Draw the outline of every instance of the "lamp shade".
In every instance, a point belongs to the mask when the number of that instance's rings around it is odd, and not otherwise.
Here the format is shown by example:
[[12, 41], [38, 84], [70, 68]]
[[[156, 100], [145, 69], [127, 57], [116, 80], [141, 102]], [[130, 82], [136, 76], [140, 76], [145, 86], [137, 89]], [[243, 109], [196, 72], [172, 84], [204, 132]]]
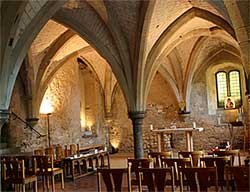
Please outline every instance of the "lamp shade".
[[43, 114], [48, 114], [52, 113], [54, 109], [52, 105], [51, 106], [51, 102], [47, 99], [44, 99], [42, 102], [40, 109], [40, 113]]

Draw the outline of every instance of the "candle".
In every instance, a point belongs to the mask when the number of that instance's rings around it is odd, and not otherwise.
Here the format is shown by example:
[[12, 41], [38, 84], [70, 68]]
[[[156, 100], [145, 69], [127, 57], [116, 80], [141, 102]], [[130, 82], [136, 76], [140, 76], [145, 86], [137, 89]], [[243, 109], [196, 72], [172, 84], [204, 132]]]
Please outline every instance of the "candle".
[[193, 128], [196, 128], [196, 122], [193, 122]]
[[153, 130], [153, 125], [151, 123], [150, 128], [150, 130]]

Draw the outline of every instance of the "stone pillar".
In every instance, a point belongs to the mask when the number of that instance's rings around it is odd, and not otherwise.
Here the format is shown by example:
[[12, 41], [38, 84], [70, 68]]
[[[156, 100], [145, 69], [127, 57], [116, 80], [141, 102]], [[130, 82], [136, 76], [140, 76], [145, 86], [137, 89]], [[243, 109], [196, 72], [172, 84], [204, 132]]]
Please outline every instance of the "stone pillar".
[[1, 110], [0, 108], [0, 139], [1, 137], [1, 133], [2, 127], [7, 120], [9, 119], [10, 115], [10, 114], [9, 110]]
[[105, 117], [105, 145], [107, 149], [107, 150], [111, 151], [110, 140], [110, 129], [112, 125], [112, 113], [110, 112], [106, 112]]
[[144, 118], [145, 112], [143, 111], [131, 111], [133, 112], [129, 112], [129, 117], [132, 121], [133, 125], [133, 129], [134, 143], [134, 155], [136, 159], [140, 159], [144, 158], [143, 142], [142, 131], [142, 123]]

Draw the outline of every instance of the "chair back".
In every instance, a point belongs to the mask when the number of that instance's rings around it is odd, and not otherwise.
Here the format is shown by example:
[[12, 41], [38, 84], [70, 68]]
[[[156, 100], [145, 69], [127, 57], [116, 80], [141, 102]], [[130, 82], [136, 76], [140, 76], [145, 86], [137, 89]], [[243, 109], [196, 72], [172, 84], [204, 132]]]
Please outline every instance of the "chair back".
[[[137, 185], [139, 188], [139, 168], [149, 168], [150, 163], [150, 159], [147, 158], [143, 159], [134, 159], [128, 158], [127, 163], [128, 161], [128, 183], [129, 191], [132, 191], [132, 185]], [[143, 182], [142, 184], [144, 184]]]
[[223, 186], [226, 185], [225, 172], [225, 167], [230, 165], [230, 157], [228, 156], [224, 157], [201, 157], [203, 158], [199, 159], [205, 163], [205, 167], [216, 167], [217, 171], [218, 181], [219, 186]]
[[34, 156], [35, 160], [36, 158], [37, 166], [37, 175], [47, 176], [50, 175], [49, 169], [51, 168], [52, 169], [54, 168], [53, 157], [54, 156]]
[[54, 157], [52, 158], [55, 159], [55, 155], [53, 147], [49, 147], [45, 148], [45, 155], [50, 156]]
[[25, 169], [24, 160], [12, 159], [10, 160], [4, 160], [1, 162], [2, 166], [2, 176], [3, 182], [15, 184], [21, 184], [23, 180], [25, 177]]
[[127, 169], [117, 168], [97, 168], [97, 178], [98, 188], [98, 192], [101, 192], [102, 188], [101, 185], [102, 181], [102, 179], [105, 184], [106, 188], [106, 191], [125, 191], [123, 190], [122, 189], [123, 174], [127, 172]]
[[176, 185], [180, 185], [180, 181], [179, 168], [190, 167], [191, 167], [191, 158], [164, 158], [162, 159], [163, 167], [173, 167], [174, 171], [174, 177]]
[[250, 191], [250, 166], [242, 166], [232, 167], [233, 166], [229, 167], [229, 170], [233, 176], [235, 184], [236, 190], [237, 191]]
[[149, 152], [148, 154], [148, 158], [152, 158], [153, 160], [154, 168], [160, 167], [161, 169], [162, 165], [161, 159], [163, 158], [172, 157], [173, 157], [173, 153], [172, 151], [169, 151], [165, 152]]
[[215, 190], [212, 191], [218, 191], [218, 183], [216, 167], [206, 167], [208, 168], [200, 167], [190, 167], [188, 168], [180, 168], [181, 182], [181, 190], [182, 192], [184, 187], [183, 184], [184, 179], [186, 181], [185, 184], [189, 185], [190, 191], [208, 191], [208, 188], [211, 186], [215, 186]]
[[169, 179], [172, 187], [172, 191], [174, 191], [174, 185], [173, 168], [139, 168], [139, 170], [138, 170], [140, 175], [139, 180], [139, 191], [142, 192], [142, 182], [144, 181], [146, 184], [148, 188], [148, 191], [164, 191], [165, 186]]
[[76, 144], [70, 144], [70, 155], [78, 154], [77, 153], [77, 148]]
[[1, 161], [1, 180], [2, 188], [0, 188], [4, 191], [7, 191], [7, 186], [14, 184], [14, 186], [15, 188], [15, 185], [19, 185], [19, 189], [20, 189], [20, 185], [22, 186], [22, 190], [25, 191], [25, 184], [32, 183], [34, 183], [34, 191], [37, 192], [37, 176], [34, 174], [26, 175], [24, 171], [28, 169], [28, 167], [25, 167], [25, 162], [22, 158], [22, 160], [20, 160], [14, 157], [12, 158], [6, 158]]
[[238, 157], [238, 163], [241, 167], [240, 151], [239, 149], [234, 149], [232, 150], [225, 150], [215, 151], [215, 154], [219, 156], [230, 156], [231, 160], [230, 159], [231, 163], [230, 162], [231, 166], [234, 166], [235, 158]]
[[36, 175], [36, 172], [37, 166], [35, 158], [32, 157], [34, 156], [29, 155], [25, 156], [21, 155], [20, 156], [16, 156], [16, 160], [17, 159], [21, 161], [22, 160], [24, 161], [25, 171], [25, 175], [28, 176], [32, 175]]
[[34, 155], [45, 155], [45, 152], [43, 148], [39, 148], [41, 149], [35, 149], [34, 151]]
[[192, 167], [196, 167], [200, 166], [200, 157], [204, 156], [205, 152], [203, 151], [191, 151], [193, 152], [185, 151], [181, 151], [179, 152], [178, 153], [179, 157], [187, 158], [190, 157], [191, 159], [191, 163]]
[[241, 166], [240, 149], [239, 151], [239, 149], [236, 149], [232, 150], [226, 150], [225, 153], [226, 156], [230, 156], [231, 158], [231, 166], [234, 166], [235, 158], [238, 157], [238, 165]]
[[56, 149], [56, 153], [54, 154], [56, 154], [56, 158], [55, 159], [59, 161], [60, 161], [65, 158], [65, 154], [63, 149], [61, 145], [59, 144], [57, 145], [55, 151]]

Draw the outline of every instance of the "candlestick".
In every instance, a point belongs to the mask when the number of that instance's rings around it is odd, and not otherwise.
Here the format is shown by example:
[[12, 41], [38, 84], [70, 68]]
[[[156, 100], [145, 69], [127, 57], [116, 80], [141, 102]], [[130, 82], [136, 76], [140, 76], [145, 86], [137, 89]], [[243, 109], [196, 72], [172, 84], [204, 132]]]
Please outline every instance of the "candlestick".
[[196, 122], [193, 122], [193, 128], [196, 128]]

